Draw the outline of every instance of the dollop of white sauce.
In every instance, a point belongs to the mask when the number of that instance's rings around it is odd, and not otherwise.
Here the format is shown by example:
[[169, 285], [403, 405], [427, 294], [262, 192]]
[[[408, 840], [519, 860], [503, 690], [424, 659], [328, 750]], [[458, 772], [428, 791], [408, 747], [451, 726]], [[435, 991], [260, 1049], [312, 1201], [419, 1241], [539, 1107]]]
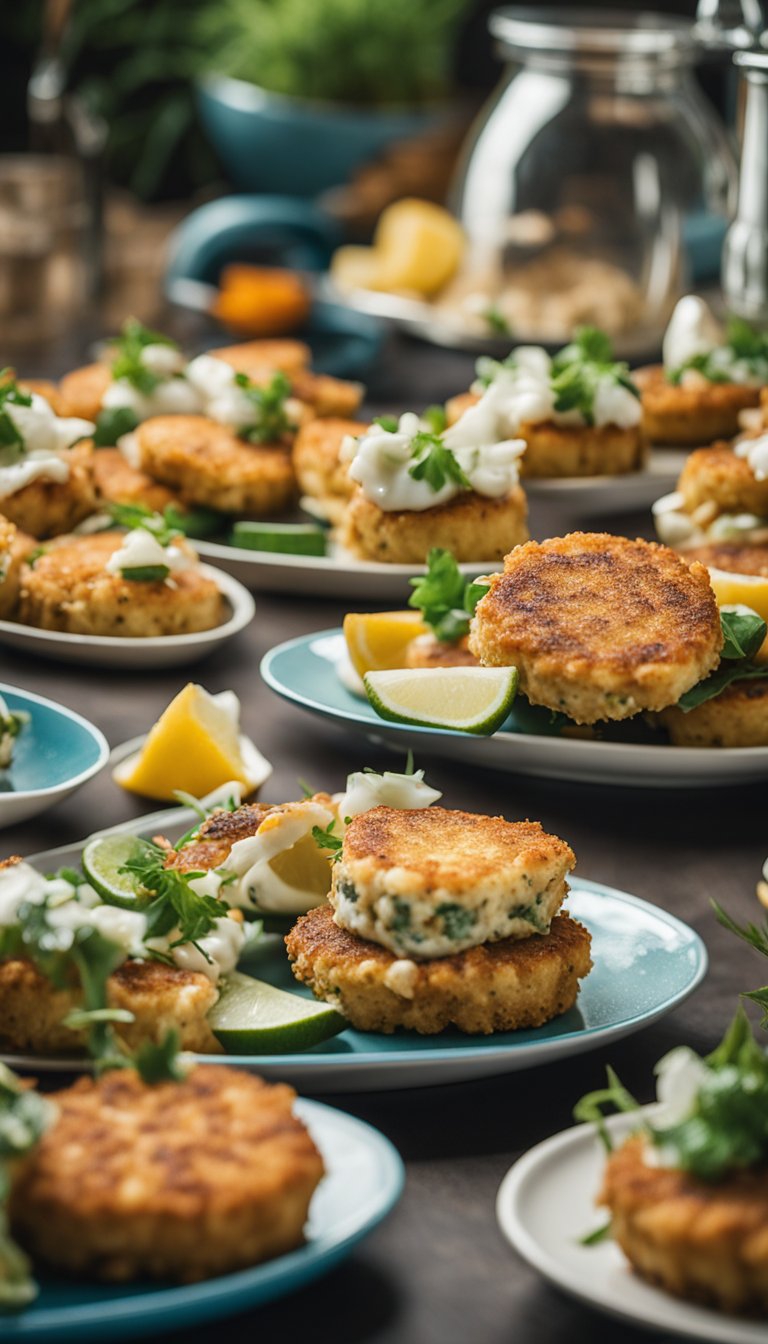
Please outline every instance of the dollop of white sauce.
[[105, 568], [110, 574], [120, 574], [123, 569], [156, 566], [167, 566], [172, 572], [188, 568], [194, 563], [192, 557], [174, 545], [162, 546], [149, 530], [139, 527], [127, 533], [121, 546], [107, 560]]
[[171, 949], [174, 964], [180, 968], [203, 973], [215, 983], [224, 975], [235, 969], [246, 939], [246, 930], [243, 922], [225, 916], [215, 921], [214, 928], [194, 944], [185, 943]]
[[710, 353], [723, 343], [724, 337], [723, 329], [704, 300], [694, 295], [686, 295], [679, 300], [673, 312], [663, 339], [662, 352], [664, 367], [670, 371], [678, 368], [696, 356]]
[[92, 434], [95, 428], [94, 423], [83, 419], [58, 417], [45, 399], [33, 393], [31, 406], [16, 405], [8, 401], [4, 408], [23, 440], [23, 455], [16, 461], [3, 463], [3, 453], [0, 449], [0, 499], [14, 494], [36, 479], [47, 479], [61, 484], [69, 478], [70, 468], [65, 452], [79, 440]]
[[391, 772], [378, 773], [365, 771], [351, 773], [347, 778], [345, 792], [338, 797], [338, 811], [342, 822], [378, 806], [407, 810], [426, 808], [438, 801], [443, 794], [425, 783], [423, 769], [410, 774]]
[[157, 344], [146, 346], [141, 352], [140, 361], [143, 366], [160, 380], [151, 392], [142, 392], [126, 378], [113, 379], [102, 397], [102, 407], [106, 409], [130, 409], [139, 421], [164, 414], [193, 414], [203, 412], [203, 400], [198, 390], [191, 384], [186, 376], [185, 358], [181, 351], [172, 346]]
[[[550, 421], [558, 425], [580, 427], [587, 423], [580, 410], [556, 411], [556, 395], [552, 386], [552, 363], [546, 352], [538, 347], [519, 347], [514, 353], [514, 364], [495, 366], [490, 383], [484, 390], [482, 382], [473, 384], [473, 389], [481, 394], [481, 401], [465, 413], [461, 420], [478, 411], [486, 432], [494, 430], [499, 439], [518, 434], [525, 423], [538, 424]], [[621, 428], [630, 428], [639, 424], [642, 414], [640, 399], [607, 372], [598, 379], [592, 407], [592, 416], [595, 427], [613, 424]]]
[[48, 903], [47, 921], [53, 929], [73, 931], [83, 927], [92, 927], [125, 951], [127, 955], [140, 956], [144, 954], [143, 942], [146, 932], [146, 917], [141, 913], [103, 904], [94, 889], [85, 882], [76, 885], [63, 878], [47, 878], [25, 861], [0, 870], [0, 926], [11, 926], [17, 923], [19, 908], [24, 903], [39, 904]]
[[[267, 911], [292, 913], [303, 912], [318, 903], [317, 893], [304, 891], [285, 882], [271, 866], [271, 860], [291, 849], [299, 842], [310, 837], [314, 826], [326, 831], [337, 819], [336, 814], [328, 807], [313, 800], [287, 804], [267, 816], [254, 835], [235, 842], [220, 871], [225, 875], [235, 873], [237, 881], [227, 884], [225, 895], [229, 904], [246, 909], [259, 908]], [[328, 890], [331, 885], [329, 867]]]
[[654, 1124], [661, 1128], [671, 1127], [685, 1120], [693, 1110], [699, 1090], [711, 1075], [711, 1071], [701, 1058], [690, 1047], [680, 1046], [667, 1053], [655, 1066], [657, 1099], [661, 1109], [654, 1118]]
[[756, 479], [760, 481], [768, 479], [768, 434], [764, 434], [759, 437], [751, 439], [744, 439], [735, 444], [733, 450], [736, 455], [747, 461]]
[[0, 869], [0, 927], [9, 927], [17, 923], [19, 905], [25, 902], [39, 904], [45, 899], [46, 891], [45, 878], [30, 865], [23, 861]]

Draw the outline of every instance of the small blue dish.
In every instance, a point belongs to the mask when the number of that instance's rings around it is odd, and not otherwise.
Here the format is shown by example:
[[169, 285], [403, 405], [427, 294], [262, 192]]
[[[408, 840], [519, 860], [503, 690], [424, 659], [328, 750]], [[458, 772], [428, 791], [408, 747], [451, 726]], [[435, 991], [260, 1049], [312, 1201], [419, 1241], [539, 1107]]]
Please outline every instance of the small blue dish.
[[100, 730], [81, 716], [54, 702], [0, 682], [0, 695], [12, 712], [20, 712], [30, 716], [16, 739], [12, 764], [7, 770], [0, 770], [0, 829], [19, 823], [41, 813], [70, 794], [104, 767], [109, 757], [109, 745]]
[[141, 1283], [108, 1285], [40, 1275], [40, 1297], [18, 1316], [3, 1316], [0, 1331], [5, 1341], [33, 1341], [38, 1344], [80, 1344], [84, 1341], [133, 1339], [197, 1326], [242, 1312], [292, 1292], [329, 1271], [390, 1212], [402, 1193], [404, 1178], [403, 1163], [393, 1146], [377, 1130], [357, 1119], [320, 1103], [298, 1100], [294, 1109], [308, 1128], [323, 1157], [326, 1173], [312, 1200], [304, 1245], [295, 1251], [247, 1270], [186, 1286]]

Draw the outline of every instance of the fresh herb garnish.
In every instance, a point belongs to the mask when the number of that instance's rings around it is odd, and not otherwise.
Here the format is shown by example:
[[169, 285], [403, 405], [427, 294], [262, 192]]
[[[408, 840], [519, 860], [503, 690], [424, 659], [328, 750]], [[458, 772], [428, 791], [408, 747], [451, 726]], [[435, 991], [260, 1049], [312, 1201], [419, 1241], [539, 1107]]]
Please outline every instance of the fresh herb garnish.
[[764, 377], [768, 372], [768, 333], [760, 332], [743, 318], [733, 316], [727, 320], [723, 347], [695, 354], [679, 366], [666, 372], [666, 381], [679, 386], [685, 373], [690, 370], [696, 371], [709, 381], [715, 383], [726, 383], [732, 381], [732, 371], [727, 362], [723, 362], [721, 350], [730, 351], [736, 360], [744, 363], [753, 375]]
[[594, 1124], [604, 1148], [609, 1154], [613, 1149], [613, 1142], [605, 1122], [603, 1108], [612, 1106], [618, 1111], [627, 1113], [639, 1110], [639, 1104], [623, 1085], [611, 1066], [607, 1066], [606, 1070], [608, 1085], [604, 1088], [593, 1091], [582, 1097], [573, 1109], [573, 1116], [578, 1122]]
[[447, 427], [447, 414], [445, 406], [440, 404], [434, 404], [425, 408], [421, 414], [420, 418], [428, 427], [429, 432], [436, 435], [442, 434]]
[[159, 564], [158, 565], [130, 566], [121, 568], [120, 573], [123, 578], [128, 581], [151, 582], [165, 581], [171, 574], [170, 566]]
[[584, 325], [575, 329], [572, 341], [555, 354], [552, 361], [553, 371], [558, 372], [572, 363], [592, 362], [607, 365], [613, 365], [613, 350], [611, 340], [605, 332], [593, 326]]
[[141, 504], [117, 503], [108, 503], [107, 508], [111, 518], [116, 525], [131, 530], [142, 528], [150, 533], [162, 547], [170, 545], [180, 534], [180, 530], [168, 516], [168, 510], [161, 514]]
[[573, 410], [578, 411], [586, 425], [594, 425], [594, 402], [600, 381], [607, 377], [639, 399], [640, 393], [630, 377], [627, 364], [618, 363], [605, 363], [585, 360], [568, 364], [552, 375], [551, 384], [555, 397], [554, 410], [561, 413]]
[[113, 379], [126, 381], [138, 391], [145, 395], [151, 394], [164, 379], [145, 365], [142, 356], [147, 346], [162, 345], [174, 349], [178, 348], [175, 342], [169, 338], [146, 327], [135, 319], [126, 320], [121, 334], [112, 345], [113, 355], [111, 369]]
[[377, 425], [388, 433], [396, 433], [399, 427], [397, 417], [390, 415], [383, 415], [378, 417], [374, 417], [373, 424]]
[[30, 1260], [10, 1237], [5, 1210], [10, 1188], [10, 1168], [33, 1149], [56, 1117], [55, 1107], [37, 1092], [27, 1087], [4, 1065], [0, 1064], [0, 1312], [20, 1310], [37, 1297], [38, 1288], [32, 1276]]
[[118, 407], [116, 408], [106, 408], [100, 411], [96, 419], [93, 441], [95, 447], [108, 447], [116, 445], [119, 438], [137, 428], [139, 420], [134, 411], [128, 407]]
[[467, 581], [450, 551], [433, 547], [428, 553], [426, 573], [409, 581], [414, 590], [409, 599], [409, 606], [421, 610], [424, 621], [431, 627], [437, 638], [444, 642], [456, 643], [467, 634], [471, 617], [478, 602], [487, 591], [488, 583], [480, 580]]
[[33, 569], [38, 559], [47, 552], [47, 548], [43, 545], [39, 545], [32, 550], [25, 558], [25, 562], [29, 567]]
[[0, 371], [0, 458], [4, 465], [10, 465], [24, 455], [25, 449], [24, 437], [6, 408], [12, 406], [30, 407], [32, 403], [32, 396], [22, 391], [19, 387], [10, 368], [5, 368]]
[[326, 829], [316, 826], [312, 828], [311, 835], [318, 848], [328, 851], [333, 855], [332, 862], [336, 862], [340, 858], [343, 845], [343, 839], [334, 833], [336, 822], [332, 821]]
[[455, 456], [438, 435], [419, 431], [412, 440], [412, 449], [414, 460], [408, 469], [409, 475], [416, 480], [425, 480], [436, 494], [450, 480], [464, 489], [471, 489], [471, 483], [465, 474]]
[[612, 1235], [612, 1224], [610, 1220], [608, 1222], [579, 1238], [579, 1244], [586, 1247], [594, 1246], [611, 1239]]
[[235, 384], [245, 394], [252, 408], [252, 413], [247, 422], [239, 428], [238, 432], [241, 437], [253, 443], [276, 443], [297, 427], [290, 419], [285, 404], [291, 393], [291, 384], [284, 373], [278, 371], [265, 386], [256, 385], [245, 373], [235, 373]]
[[159, 1043], [145, 1041], [136, 1051], [133, 1058], [133, 1064], [143, 1081], [149, 1085], [167, 1081], [183, 1081], [186, 1075], [186, 1071], [181, 1063], [179, 1056], [179, 1034], [176, 1028], [170, 1028]]
[[184, 943], [192, 943], [209, 962], [210, 960], [198, 941], [214, 928], [217, 920], [225, 916], [228, 907], [221, 899], [196, 893], [189, 884], [205, 875], [202, 871], [184, 871], [164, 867], [167, 851], [160, 846], [149, 844], [134, 858], [129, 860], [117, 871], [131, 874], [145, 891], [152, 893], [153, 898], [143, 910], [147, 920], [147, 939], [162, 936], [178, 926], [179, 935], [169, 946], [173, 948]]
[[768, 663], [756, 663], [752, 660], [764, 642], [768, 628], [765, 621], [756, 613], [736, 611], [728, 611], [720, 609], [720, 618], [725, 642], [722, 651], [720, 664], [710, 675], [686, 692], [678, 702], [678, 707], [686, 713], [722, 693], [728, 686], [737, 681], [768, 678]]
[[480, 314], [492, 333], [501, 336], [512, 336], [512, 329], [508, 321], [497, 305], [491, 304]]
[[[763, 955], [768, 957], [768, 915], [762, 925], [756, 925], [750, 922], [741, 927], [717, 902], [713, 901], [711, 903], [718, 921], [727, 929]], [[763, 1014], [760, 1025], [764, 1028], [768, 1028], [768, 985], [752, 991], [745, 991], [743, 996], [759, 1006]]]

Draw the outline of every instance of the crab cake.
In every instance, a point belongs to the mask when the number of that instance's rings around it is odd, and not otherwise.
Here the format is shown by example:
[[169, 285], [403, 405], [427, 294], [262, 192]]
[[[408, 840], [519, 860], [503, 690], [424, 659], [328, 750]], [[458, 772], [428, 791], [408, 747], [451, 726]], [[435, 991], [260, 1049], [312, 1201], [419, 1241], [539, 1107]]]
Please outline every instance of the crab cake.
[[25, 556], [35, 545], [35, 540], [19, 532], [12, 522], [0, 513], [0, 619], [7, 619], [15, 613], [18, 602], [23, 561]]
[[390, 563], [423, 564], [431, 547], [450, 550], [458, 562], [500, 560], [508, 551], [528, 539], [526, 496], [520, 486], [515, 486], [505, 498], [493, 498], [466, 491], [442, 505], [424, 510], [385, 511], [368, 499], [359, 487], [355, 489], [347, 510], [340, 537], [341, 543], [360, 558]]
[[338, 525], [342, 522], [347, 506], [355, 487], [348, 474], [348, 464], [340, 459], [340, 447], [348, 435], [356, 437], [367, 432], [368, 424], [334, 417], [313, 419], [299, 428], [292, 450], [293, 463], [300, 490], [321, 506], [324, 514], [331, 522]]
[[69, 470], [64, 480], [54, 480], [44, 476], [39, 476], [20, 489], [0, 498], [0, 506], [4, 515], [22, 531], [40, 539], [46, 539], [69, 531], [95, 510], [97, 501], [93, 475], [94, 450], [91, 440], [80, 440], [72, 448], [62, 449], [51, 455], [61, 458]]
[[[114, 1023], [116, 1035], [131, 1051], [146, 1041], [159, 1044], [172, 1026], [179, 1032], [181, 1049], [217, 1054], [221, 1049], [208, 1024], [206, 1015], [218, 998], [218, 993], [210, 978], [202, 973], [169, 966], [160, 962], [129, 961], [123, 963], [110, 977], [108, 983], [108, 1006], [130, 1011], [135, 1016], [131, 1023]], [[82, 1054], [83, 1034], [62, 1026], [62, 1019], [72, 1010], [83, 1005], [80, 988], [57, 988], [26, 959], [12, 958], [0, 961], [0, 1041], [13, 1050], [44, 1055], [61, 1053]]]
[[733, 542], [720, 542], [685, 548], [685, 560], [696, 560], [710, 568], [738, 574], [768, 577], [768, 544], [756, 544]]
[[608, 1157], [599, 1202], [611, 1211], [611, 1232], [639, 1276], [675, 1295], [731, 1313], [753, 1313], [763, 1317], [768, 1310], [768, 1171], [764, 1167], [738, 1172], [716, 1183], [706, 1182], [680, 1170], [646, 1163], [644, 1138], [634, 1135]]
[[205, 871], [222, 866], [228, 857], [234, 844], [240, 840], [254, 836], [262, 823], [276, 808], [270, 805], [255, 803], [242, 805], [231, 812], [224, 809], [215, 810], [203, 821], [194, 837], [178, 849], [169, 849], [164, 867], [185, 871], [201, 870]]
[[295, 480], [290, 455], [281, 445], [253, 445], [240, 438], [229, 428], [203, 416], [191, 415], [157, 416], [142, 423], [134, 433], [139, 467], [155, 479], [177, 491], [185, 503], [213, 508], [222, 512], [251, 512], [269, 514], [281, 512], [292, 502], [295, 494]]
[[748, 512], [761, 517], [768, 517], [768, 479], [759, 481], [747, 460], [736, 454], [728, 443], [718, 443], [709, 448], [700, 449], [690, 454], [683, 467], [677, 486], [678, 493], [682, 496], [684, 510], [691, 513], [703, 506], [710, 506], [711, 514]]
[[724, 691], [693, 709], [686, 712], [676, 706], [671, 706], [653, 717], [669, 734], [671, 740], [676, 746], [734, 748], [768, 746], [768, 679], [746, 679], [731, 683]]
[[103, 397], [113, 381], [109, 364], [96, 362], [74, 370], [63, 376], [58, 385], [58, 404], [55, 409], [59, 415], [67, 417], [79, 417], [87, 420], [96, 421], [102, 409]]
[[221, 1066], [198, 1066], [182, 1081], [147, 1085], [130, 1069], [109, 1072], [97, 1081], [83, 1078], [70, 1088], [50, 1094], [59, 1117], [14, 1175], [8, 1210], [11, 1231], [34, 1257], [64, 1271], [120, 1282], [144, 1276], [190, 1282], [243, 1269], [301, 1246], [311, 1198], [324, 1173], [323, 1161], [303, 1123], [293, 1114], [294, 1090], [283, 1084], [271, 1084], [251, 1074]]
[[95, 453], [93, 461], [93, 473], [95, 486], [100, 501], [128, 504], [142, 504], [151, 509], [162, 513], [167, 506], [181, 506], [178, 496], [144, 472], [130, 465], [118, 448], [104, 448]]
[[689, 375], [685, 385], [675, 385], [668, 381], [663, 366], [655, 365], [633, 370], [632, 377], [641, 392], [643, 415], [642, 427], [646, 437], [652, 443], [675, 446], [695, 446], [712, 443], [716, 440], [731, 438], [738, 433], [740, 412], [760, 405], [760, 388], [742, 384], [710, 381], [703, 376]]
[[[105, 568], [111, 556], [124, 546], [124, 534], [110, 531], [90, 535], [56, 538], [31, 565], [25, 565], [22, 573], [19, 618], [23, 623], [41, 628], [79, 634], [133, 637], [186, 634], [214, 628], [224, 622], [228, 610], [226, 600], [215, 582], [196, 563], [173, 571], [169, 580], [130, 580]], [[177, 546], [193, 558], [194, 552], [179, 539]]]
[[521, 689], [531, 703], [561, 711], [580, 724], [629, 718], [645, 709], [660, 710], [673, 703], [717, 666], [723, 639], [718, 609], [705, 566], [687, 562], [666, 546], [602, 534], [572, 533], [565, 537], [524, 545], [506, 557], [504, 573], [491, 575], [488, 593], [479, 601], [470, 629], [469, 646], [485, 665], [517, 666]]
[[423, 962], [399, 958], [381, 946], [353, 934], [335, 924], [330, 906], [319, 906], [300, 918], [285, 940], [295, 977], [309, 986], [317, 997], [338, 1007], [358, 1030], [390, 1033], [401, 1027], [429, 1036], [452, 1026], [466, 1033], [485, 1034], [539, 1026], [574, 1007], [580, 982], [591, 970], [590, 935], [584, 927], [564, 913], [556, 915], [546, 936], [502, 940], [471, 948], [460, 953]]
[[471, 666], [477, 665], [478, 661], [468, 648], [468, 636], [454, 642], [440, 640], [431, 632], [417, 637], [407, 645], [405, 657], [405, 666], [409, 668], [421, 668]]

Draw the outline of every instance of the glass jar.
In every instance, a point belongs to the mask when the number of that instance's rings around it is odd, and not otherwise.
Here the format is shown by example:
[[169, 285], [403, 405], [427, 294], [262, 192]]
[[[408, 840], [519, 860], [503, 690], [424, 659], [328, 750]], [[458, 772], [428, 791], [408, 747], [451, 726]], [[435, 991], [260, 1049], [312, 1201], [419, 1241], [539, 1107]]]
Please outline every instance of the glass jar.
[[688, 230], [714, 234], [715, 250], [734, 200], [737, 169], [723, 128], [693, 79], [693, 66], [701, 51], [690, 24], [681, 18], [606, 10], [571, 11], [540, 7], [499, 9], [490, 17], [490, 28], [511, 66], [470, 134], [451, 201], [469, 239], [469, 264], [449, 302], [479, 313], [490, 299], [497, 331], [505, 324], [515, 339], [559, 343], [569, 339], [574, 325], [590, 323], [610, 331], [623, 354], [641, 353], [657, 346], [672, 307], [686, 285], [685, 242]]

